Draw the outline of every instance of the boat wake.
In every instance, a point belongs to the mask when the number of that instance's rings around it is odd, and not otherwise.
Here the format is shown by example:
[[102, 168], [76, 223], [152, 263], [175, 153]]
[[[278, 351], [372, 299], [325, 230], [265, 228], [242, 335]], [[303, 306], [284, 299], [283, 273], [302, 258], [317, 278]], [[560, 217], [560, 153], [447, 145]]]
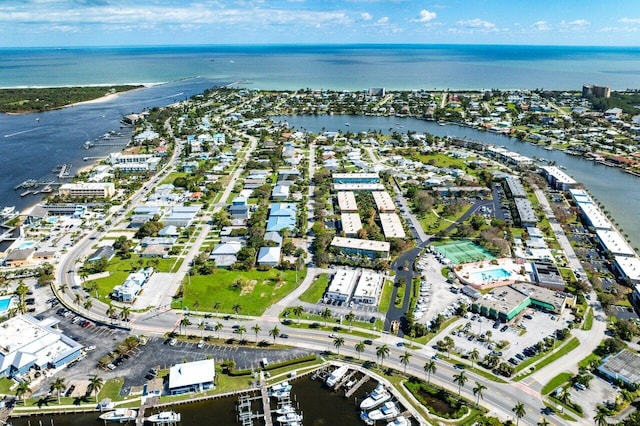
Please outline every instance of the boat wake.
[[5, 134], [4, 137], [7, 138], [31, 132], [38, 130], [38, 128], [33, 128], [31, 129], [25, 130], [9, 134]]

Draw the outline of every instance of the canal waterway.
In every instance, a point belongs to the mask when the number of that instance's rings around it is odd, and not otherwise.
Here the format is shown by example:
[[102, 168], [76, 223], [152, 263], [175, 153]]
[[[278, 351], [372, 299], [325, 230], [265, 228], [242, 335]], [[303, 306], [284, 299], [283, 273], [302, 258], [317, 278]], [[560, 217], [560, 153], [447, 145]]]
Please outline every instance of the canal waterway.
[[[344, 398], [344, 391], [334, 392], [326, 388], [320, 380], [312, 380], [310, 376], [306, 376], [292, 381], [292, 399], [299, 412], [303, 414], [304, 418], [303, 422], [305, 426], [362, 426], [363, 422], [359, 418], [359, 404], [363, 399], [378, 383], [374, 380], [370, 380], [366, 383], [348, 400]], [[195, 425], [238, 425], [236, 406], [238, 401], [238, 396], [232, 396], [161, 409], [166, 410], [173, 409], [181, 414], [181, 420], [180, 425], [190, 426]], [[92, 413], [60, 415], [34, 416], [10, 419], [13, 426], [36, 426], [40, 425], [73, 426], [100, 424], [97, 420], [99, 413]], [[262, 409], [256, 401], [252, 404], [254, 412], [262, 412]], [[255, 424], [262, 424], [262, 420], [255, 420]], [[275, 409], [275, 400], [272, 399], [272, 405]], [[151, 410], [149, 414], [158, 410]]]
[[292, 128], [318, 133], [326, 131], [358, 132], [375, 131], [404, 133], [408, 130], [427, 133], [442, 137], [447, 136], [470, 139], [502, 147], [529, 157], [538, 157], [547, 159], [565, 167], [565, 172], [584, 185], [591, 194], [605, 206], [634, 247], [640, 248], [640, 222], [636, 220], [638, 211], [640, 211], [640, 179], [617, 168], [610, 167], [556, 150], [548, 151], [543, 147], [520, 141], [515, 138], [471, 128], [449, 124], [442, 126], [435, 122], [411, 118], [364, 116], [342, 116], [336, 115], [272, 117], [275, 120], [286, 120]]
[[[83, 157], [104, 157], [123, 148], [130, 139], [131, 128], [121, 128], [120, 120], [125, 115], [183, 100], [221, 83], [201, 78], [193, 78], [122, 93], [115, 97], [99, 102], [81, 104], [43, 113], [12, 115], [0, 114], [0, 206], [15, 206], [20, 210], [36, 203], [42, 196], [19, 196], [24, 190], [14, 190], [15, 186], [28, 179], [34, 179], [47, 182], [57, 180], [57, 174], [52, 171], [59, 164], [71, 165], [71, 175], [92, 162], [83, 161]], [[101, 137], [112, 131], [122, 133], [122, 137], [110, 137], [106, 140]], [[85, 150], [83, 145], [87, 141], [95, 141], [95, 147]]]

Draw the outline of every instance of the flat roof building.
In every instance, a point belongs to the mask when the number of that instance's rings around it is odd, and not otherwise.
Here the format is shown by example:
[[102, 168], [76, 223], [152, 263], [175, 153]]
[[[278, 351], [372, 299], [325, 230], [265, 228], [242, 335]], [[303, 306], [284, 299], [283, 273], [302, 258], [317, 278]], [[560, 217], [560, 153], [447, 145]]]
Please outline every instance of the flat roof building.
[[580, 184], [566, 173], [559, 168], [555, 166], [544, 166], [540, 168], [547, 179], [550, 185], [552, 185], [555, 189], [566, 190], [580, 186]]
[[505, 179], [511, 195], [515, 198], [526, 198], [527, 194], [520, 180], [515, 177], [510, 176]]
[[153, 272], [152, 266], [147, 268], [143, 268], [134, 273], [130, 273], [122, 285], [115, 286], [112, 292], [112, 297], [120, 302], [132, 303], [140, 292], [142, 288], [149, 280]]
[[390, 249], [390, 243], [382, 241], [367, 240], [352, 238], [345, 238], [335, 236], [332, 241], [331, 246], [334, 247], [345, 254], [365, 256], [371, 258], [388, 258]]
[[334, 191], [344, 191], [363, 192], [380, 191], [384, 191], [385, 188], [383, 184], [379, 183], [334, 183], [333, 187]]
[[538, 219], [535, 211], [532, 204], [528, 199], [524, 198], [514, 198], [514, 200], [518, 215], [522, 226], [534, 226], [538, 223]]
[[357, 303], [372, 305], [377, 305], [383, 287], [384, 279], [384, 275], [378, 273], [372, 270], [363, 269], [354, 291], [352, 300]]
[[601, 364], [597, 369], [603, 375], [613, 381], [619, 380], [628, 385], [632, 385], [640, 383], [640, 356], [627, 349], [625, 349], [615, 354], [611, 354], [604, 358]]
[[171, 395], [177, 395], [192, 392], [199, 392], [214, 388], [215, 366], [213, 358], [199, 361], [177, 364], [171, 367], [169, 373], [169, 379], [168, 390]]
[[596, 235], [600, 244], [604, 250], [611, 252], [615, 256], [634, 256], [635, 252], [634, 250], [618, 231], [608, 230], [596, 229]]
[[379, 183], [380, 181], [379, 175], [376, 173], [333, 173], [332, 177], [335, 184], [364, 184]]
[[353, 212], [357, 212], [358, 210], [354, 192], [348, 191], [342, 191], [337, 193], [337, 198], [338, 204], [340, 211], [344, 213]]
[[112, 182], [82, 182], [80, 183], [67, 183], [60, 186], [59, 191], [59, 196], [64, 198], [68, 197], [77, 198], [99, 198], [108, 199], [115, 195], [115, 184]]
[[372, 193], [378, 212], [383, 213], [395, 213], [396, 209], [394, 202], [391, 196], [385, 191], [374, 191]]
[[342, 302], [346, 302], [350, 299], [357, 282], [357, 274], [355, 270], [338, 269], [335, 273], [329, 285], [325, 294], [325, 297], [332, 300], [336, 300]]
[[628, 280], [631, 284], [635, 285], [640, 284], [640, 259], [636, 256], [628, 257], [630, 256], [615, 256], [614, 263], [614, 269], [623, 280]]
[[395, 213], [380, 213], [379, 215], [384, 235], [386, 239], [395, 238], [405, 238], [406, 234], [403, 226], [399, 216]]
[[362, 225], [360, 217], [358, 213], [341, 213], [341, 221], [342, 229], [344, 233], [347, 237], [355, 237], [362, 228]]

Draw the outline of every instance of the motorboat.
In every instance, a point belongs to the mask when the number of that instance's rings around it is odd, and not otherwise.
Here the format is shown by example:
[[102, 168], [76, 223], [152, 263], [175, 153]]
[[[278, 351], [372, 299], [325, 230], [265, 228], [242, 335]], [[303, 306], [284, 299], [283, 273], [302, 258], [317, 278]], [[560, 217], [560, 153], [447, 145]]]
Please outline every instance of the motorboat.
[[295, 412], [289, 412], [289, 413], [276, 417], [276, 421], [281, 424], [289, 425], [296, 424], [301, 424], [303, 419], [303, 418], [302, 414], [299, 414]]
[[137, 418], [137, 410], [133, 409], [126, 409], [122, 408], [107, 412], [99, 416], [99, 419], [108, 422], [113, 422], [122, 423], [126, 422], [133, 421]]
[[286, 404], [282, 406], [274, 411], [276, 414], [281, 415], [285, 415], [288, 413], [295, 413], [295, 409], [292, 405], [288, 404]]
[[369, 424], [373, 424], [378, 421], [390, 419], [395, 417], [400, 414], [399, 410], [396, 404], [391, 401], [386, 401], [383, 406], [378, 409], [368, 412], [361, 412], [361, 418], [365, 423]]
[[391, 394], [390, 394], [382, 383], [379, 383], [373, 391], [361, 402], [360, 407], [363, 410], [368, 411], [373, 409], [386, 402], [391, 398]]
[[387, 426], [409, 426], [411, 425], [410, 420], [406, 417], [399, 417], [394, 420], [395, 421], [389, 422], [388, 421]]
[[283, 381], [283, 382], [276, 384], [272, 386], [269, 391], [269, 396], [273, 397], [277, 399], [282, 399], [290, 396], [290, 392], [293, 386], [287, 381]]
[[181, 421], [181, 414], [173, 411], [165, 411], [152, 415], [145, 420], [149, 422], [156, 424], [174, 424]]
[[330, 375], [326, 380], [325, 383], [328, 387], [332, 388], [333, 387], [345, 376], [348, 371], [348, 366], [340, 366], [340, 367], [333, 371]]

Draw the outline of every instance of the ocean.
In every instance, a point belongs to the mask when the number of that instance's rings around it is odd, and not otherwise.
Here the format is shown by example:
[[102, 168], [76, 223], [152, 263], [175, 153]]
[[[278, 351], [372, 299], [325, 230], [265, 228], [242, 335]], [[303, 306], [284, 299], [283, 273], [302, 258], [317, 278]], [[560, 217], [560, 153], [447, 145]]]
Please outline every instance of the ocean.
[[588, 83], [609, 86], [614, 89], [638, 88], [640, 72], [640, 47], [584, 47], [485, 45], [311, 45], [307, 46], [275, 45], [271, 46], [178, 46], [132, 47], [0, 49], [0, 87], [33, 86], [51, 86], [169, 82], [196, 77], [217, 81], [244, 81], [246, 85], [266, 90], [311, 88], [316, 89], [359, 90], [377, 86], [395, 90], [426, 89], [532, 89], [575, 90]]

